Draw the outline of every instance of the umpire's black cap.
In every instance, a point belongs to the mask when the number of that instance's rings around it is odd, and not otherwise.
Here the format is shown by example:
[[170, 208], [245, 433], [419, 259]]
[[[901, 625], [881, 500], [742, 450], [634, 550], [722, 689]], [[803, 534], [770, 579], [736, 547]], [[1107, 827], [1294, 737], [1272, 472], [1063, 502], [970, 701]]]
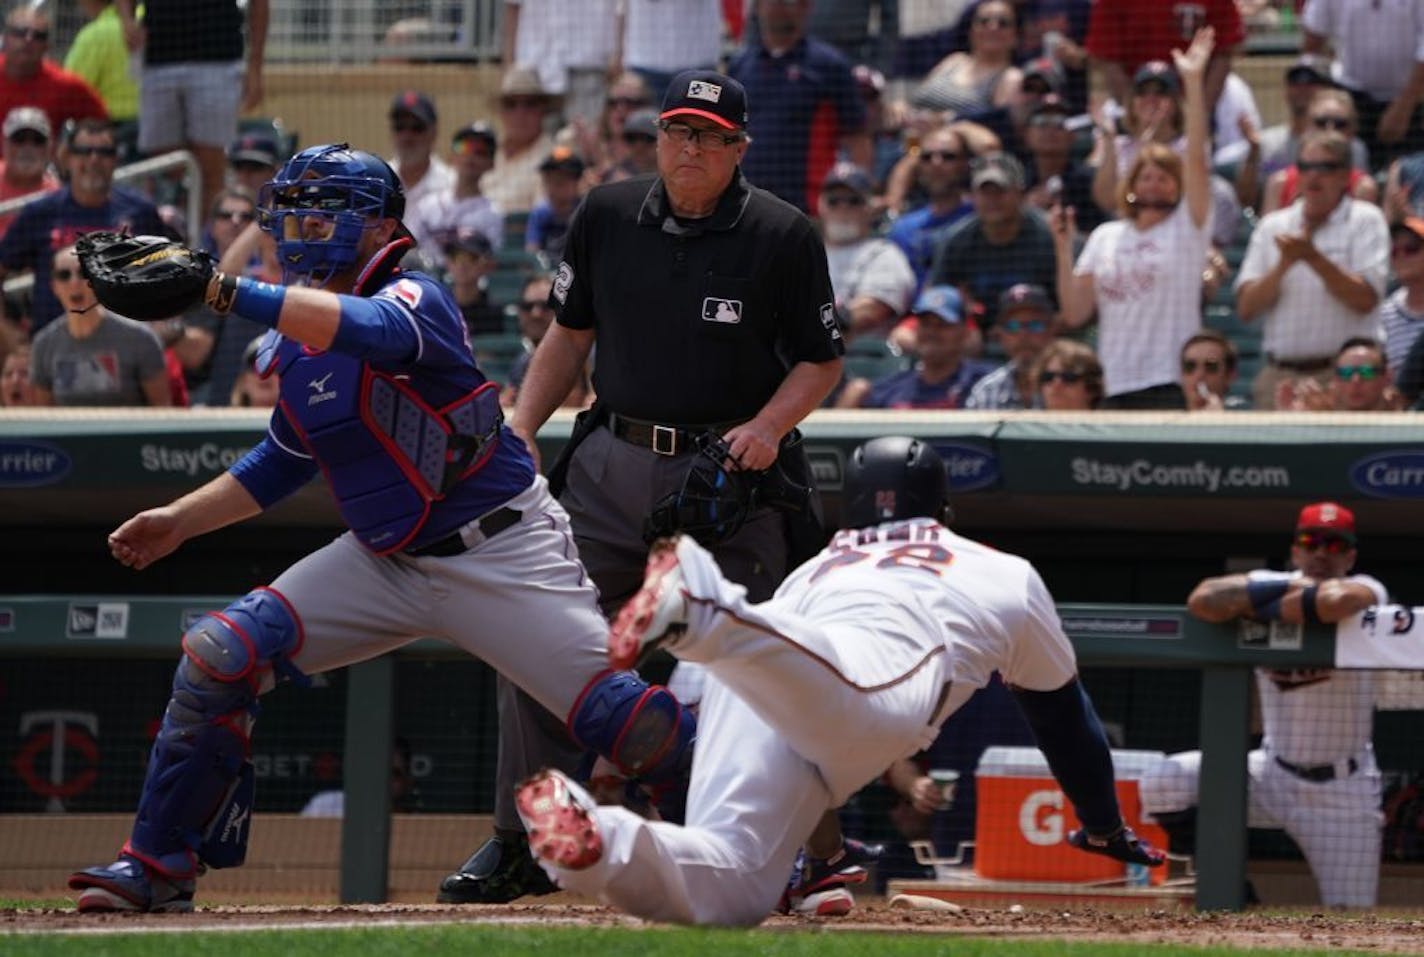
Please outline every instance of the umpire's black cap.
[[666, 120], [679, 116], [694, 115], [709, 119], [726, 129], [745, 130], [748, 119], [746, 91], [741, 83], [729, 76], [710, 70], [687, 70], [677, 75], [668, 86], [662, 105], [660, 119]]

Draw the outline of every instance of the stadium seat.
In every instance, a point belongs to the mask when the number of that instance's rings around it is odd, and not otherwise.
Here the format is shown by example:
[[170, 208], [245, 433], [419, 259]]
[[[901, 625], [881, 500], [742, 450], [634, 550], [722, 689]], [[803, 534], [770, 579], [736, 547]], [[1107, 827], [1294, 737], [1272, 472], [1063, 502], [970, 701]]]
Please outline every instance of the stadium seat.
[[510, 371], [518, 359], [525, 351], [524, 339], [516, 333], [472, 335], [471, 344], [479, 367], [486, 377], [503, 385], [508, 385]]
[[909, 367], [911, 359], [900, 353], [896, 347], [886, 339], [874, 336], [860, 336], [850, 341], [847, 347], [844, 363], [847, 374], [853, 377], [862, 377], [874, 380]]
[[526, 228], [529, 216], [527, 212], [523, 213], [505, 212], [503, 222], [503, 239], [501, 251], [510, 250], [523, 250], [524, 245]]

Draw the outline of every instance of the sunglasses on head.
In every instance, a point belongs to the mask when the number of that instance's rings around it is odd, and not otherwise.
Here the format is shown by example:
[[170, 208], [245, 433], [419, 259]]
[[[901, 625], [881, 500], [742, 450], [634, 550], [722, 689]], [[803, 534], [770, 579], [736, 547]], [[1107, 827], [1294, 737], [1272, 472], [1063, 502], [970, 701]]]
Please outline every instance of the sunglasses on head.
[[1355, 537], [1346, 534], [1312, 531], [1297, 532], [1294, 542], [1296, 546], [1308, 551], [1312, 551], [1323, 548], [1330, 554], [1341, 554], [1355, 548]]
[[36, 42], [47, 42], [50, 35], [48, 30], [25, 27], [18, 27], [12, 26], [6, 28], [6, 33], [9, 37], [20, 40], [28, 40]]
[[1209, 374], [1219, 373], [1223, 368], [1223, 363], [1219, 360], [1205, 360], [1183, 359], [1181, 363], [1182, 373], [1193, 374], [1199, 369]]
[[1332, 161], [1301, 161], [1296, 164], [1298, 169], [1301, 173], [1318, 172], [1337, 172], [1346, 169], [1345, 164]]
[[1040, 385], [1046, 385], [1058, 381], [1071, 386], [1087, 379], [1084, 373], [1067, 370], [1060, 371], [1050, 370], [1044, 370], [1039, 375], [1038, 380]]
[[1331, 116], [1317, 116], [1312, 118], [1312, 125], [1318, 129], [1328, 129], [1340, 131], [1346, 130], [1350, 125], [1350, 121], [1347, 117]]
[[110, 158], [118, 156], [118, 149], [114, 146], [90, 146], [70, 145], [68, 150], [71, 155], [80, 157], [84, 157], [96, 155], [101, 157]]
[[1372, 381], [1382, 373], [1380, 367], [1373, 365], [1345, 365], [1335, 367], [1335, 373], [1337, 378], [1343, 381], [1350, 381], [1357, 376], [1363, 381]]
[[1014, 334], [1022, 332], [1041, 333], [1047, 331], [1048, 327], [1047, 321], [1042, 319], [1023, 319], [1012, 318], [1002, 320], [999, 324], [1000, 328], [1006, 333]]
[[77, 278], [82, 278], [82, 273], [78, 270], [65, 267], [52, 270], [51, 276], [56, 282], [65, 283]]

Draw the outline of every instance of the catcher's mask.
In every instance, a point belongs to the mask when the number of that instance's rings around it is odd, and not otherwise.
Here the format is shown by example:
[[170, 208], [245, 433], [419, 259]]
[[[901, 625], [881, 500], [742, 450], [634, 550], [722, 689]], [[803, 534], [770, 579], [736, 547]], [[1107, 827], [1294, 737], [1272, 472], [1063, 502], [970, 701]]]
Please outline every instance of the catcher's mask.
[[920, 517], [934, 518], [947, 523], [952, 515], [948, 502], [948, 479], [943, 459], [926, 443], [910, 437], [891, 436], [874, 439], [860, 445], [852, 453], [845, 469], [841, 528], [861, 528], [887, 521]]
[[[363, 231], [376, 227], [383, 218], [401, 219], [405, 210], [405, 195], [398, 176], [386, 162], [371, 154], [342, 143], [307, 148], [289, 159], [260, 193], [258, 216], [262, 227], [276, 242], [285, 282], [298, 275], [320, 284], [326, 282], [332, 275], [355, 264]], [[406, 235], [403, 224], [396, 235]]]
[[709, 430], [696, 437], [695, 444], [697, 449], [680, 489], [667, 495], [654, 506], [644, 523], [644, 538], [648, 542], [680, 532], [690, 535], [703, 545], [714, 545], [728, 540], [740, 529], [756, 506], [756, 490], [760, 473], [728, 469], [725, 464], [732, 459], [727, 442]]

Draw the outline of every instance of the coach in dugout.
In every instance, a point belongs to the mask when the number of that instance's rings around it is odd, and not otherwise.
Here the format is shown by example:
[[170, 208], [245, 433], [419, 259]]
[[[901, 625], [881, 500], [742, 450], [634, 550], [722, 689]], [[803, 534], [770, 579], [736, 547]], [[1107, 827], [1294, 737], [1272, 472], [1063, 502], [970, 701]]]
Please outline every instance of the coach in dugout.
[[[596, 584], [606, 614], [618, 609], [640, 586], [647, 549], [643, 525], [658, 501], [680, 487], [696, 454], [693, 438], [708, 429], [724, 438], [739, 468], [761, 471], [779, 463], [807, 486], [809, 471], [794, 428], [840, 381], [843, 354], [823, 245], [811, 221], [797, 209], [747, 182], [739, 166], [749, 147], [747, 93], [735, 79], [706, 70], [679, 73], [665, 95], [658, 122], [657, 173], [593, 188], [574, 215], [550, 296], [557, 318], [531, 361], [510, 425], [534, 449], [534, 436], [577, 381], [594, 346], [596, 406], [582, 414], [565, 453], [549, 475], [572, 519], [580, 556]], [[579, 756], [557, 745], [536, 705], [502, 681], [495, 838], [441, 885], [441, 901], [496, 902], [552, 888], [531, 860], [511, 798], [516, 784], [548, 764], [572, 771]], [[791, 524], [785, 514], [762, 507], [730, 539], [709, 546], [728, 576], [746, 587], [752, 601], [769, 597], [789, 567]], [[810, 533], [809, 554], [823, 545], [818, 528]]]

